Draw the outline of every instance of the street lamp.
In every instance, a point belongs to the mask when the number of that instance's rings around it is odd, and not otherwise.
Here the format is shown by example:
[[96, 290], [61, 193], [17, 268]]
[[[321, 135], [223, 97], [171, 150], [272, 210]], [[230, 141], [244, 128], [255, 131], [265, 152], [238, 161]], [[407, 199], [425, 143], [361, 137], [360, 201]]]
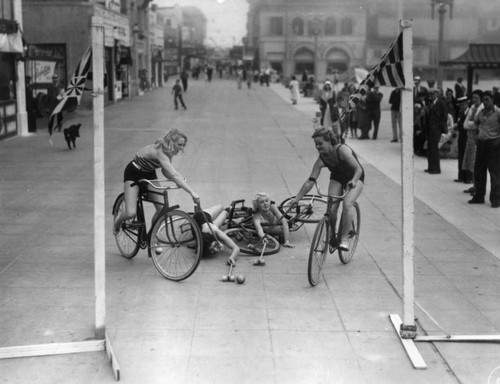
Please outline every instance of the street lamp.
[[438, 48], [438, 62], [437, 85], [438, 87], [442, 88], [443, 78], [443, 68], [440, 64], [441, 61], [443, 61], [443, 51], [444, 29], [444, 16], [446, 12], [446, 7], [449, 6], [450, 8], [450, 19], [452, 18], [453, 2], [455, 0], [431, 0], [432, 14], [432, 19], [434, 19], [434, 10], [436, 6], [438, 7], [439, 19], [439, 25]]
[[314, 75], [316, 82], [318, 79], [318, 72], [319, 74], [318, 67], [318, 37], [321, 31], [321, 20], [318, 16], [314, 16], [311, 14], [309, 14], [309, 26], [308, 24], [309, 33], [313, 35], [314, 39]]

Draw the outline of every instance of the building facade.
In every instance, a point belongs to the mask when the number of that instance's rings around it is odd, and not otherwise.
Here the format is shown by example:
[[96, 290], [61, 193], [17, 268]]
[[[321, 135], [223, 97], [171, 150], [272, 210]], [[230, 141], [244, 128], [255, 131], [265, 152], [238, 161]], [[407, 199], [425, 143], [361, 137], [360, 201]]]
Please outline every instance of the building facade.
[[[398, 35], [400, 17], [413, 19], [414, 53], [414, 65], [416, 73], [435, 78], [439, 61], [456, 57], [465, 51], [471, 42], [498, 42], [500, 38], [500, 8], [496, 0], [478, 0], [472, 4], [465, 0], [448, 1], [444, 7], [443, 32], [445, 44], [438, 58], [439, 1], [427, 0], [404, 1], [399, 0], [249, 0], [248, 25], [248, 46], [255, 51], [254, 60], [259, 67], [271, 67], [287, 76], [299, 75], [305, 71], [316, 76], [319, 81], [347, 73], [350, 68], [359, 67], [370, 68], [378, 62], [385, 51]], [[457, 76], [456, 70], [448, 69], [445, 75], [449, 77]]]
[[12, 0], [4, 0], [0, 9], [0, 140], [16, 135], [20, 130], [24, 129], [24, 134], [27, 134], [27, 118], [25, 98], [25, 89], [24, 66], [23, 62], [25, 54], [25, 46], [23, 42], [21, 33], [22, 29], [22, 15], [20, 7], [20, 3]]

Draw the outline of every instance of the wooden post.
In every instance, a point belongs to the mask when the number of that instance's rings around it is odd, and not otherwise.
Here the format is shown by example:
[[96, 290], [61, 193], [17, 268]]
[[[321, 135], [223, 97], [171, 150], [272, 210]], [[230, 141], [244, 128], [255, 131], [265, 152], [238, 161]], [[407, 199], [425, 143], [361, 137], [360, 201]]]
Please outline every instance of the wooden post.
[[[16, 60], [16, 71], [17, 73], [16, 90], [17, 125], [19, 136], [29, 136], [27, 111], [26, 108], [26, 100], [25, 77], [25, 63], [21, 60]], [[14, 0], [13, 5], [14, 18], [18, 23], [22, 31], [23, 25], [22, 0]]]
[[92, 57], [93, 79], [93, 114], [94, 136], [94, 252], [95, 274], [95, 333], [96, 339], [105, 339], [105, 215], [105, 211], [104, 144], [104, 86], [103, 82], [104, 74], [104, 27], [102, 18], [93, 16], [92, 19]]
[[414, 338], [416, 335], [416, 328], [414, 318], [414, 272], [413, 268], [414, 246], [414, 200], [413, 147], [413, 69], [412, 20], [401, 20], [401, 25], [403, 33], [403, 68], [406, 84], [401, 94], [402, 128], [402, 144], [401, 148], [402, 154], [401, 158], [402, 164], [401, 168], [402, 190], [402, 221], [403, 225], [402, 236], [402, 255], [403, 277], [403, 321], [400, 332], [402, 338]]

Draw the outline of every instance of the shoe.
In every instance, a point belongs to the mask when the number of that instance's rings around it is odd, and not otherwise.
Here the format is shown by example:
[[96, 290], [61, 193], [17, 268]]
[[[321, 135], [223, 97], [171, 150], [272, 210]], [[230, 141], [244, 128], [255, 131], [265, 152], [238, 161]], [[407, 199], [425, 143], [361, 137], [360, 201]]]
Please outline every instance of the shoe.
[[370, 138], [366, 136], [361, 136], [357, 138], [359, 139], [357, 140], [365, 140]]
[[394, 139], [389, 142], [393, 143], [398, 142], [398, 140], [396, 139]]
[[424, 172], [429, 172], [429, 170], [427, 169], [425, 169]]
[[464, 180], [464, 183], [467, 184], [472, 184], [473, 182], [473, 180]]
[[329, 240], [329, 246], [333, 248], [339, 247], [337, 246], [339, 245], [337, 239], [334, 237]]
[[464, 180], [460, 179], [455, 179], [452, 181], [457, 182], [464, 182]]
[[339, 249], [340, 250], [345, 252], [349, 252], [349, 245], [347, 241], [346, 240], [342, 240], [338, 247]]
[[500, 206], [500, 201], [498, 202], [492, 202], [491, 205], [492, 208], [499, 208]]
[[484, 199], [480, 199], [480, 198], [473, 197], [472, 199], [467, 202], [470, 204], [484, 204]]
[[157, 256], [158, 254], [158, 256], [162, 254], [163, 253], [163, 249], [160, 247], [156, 247], [155, 252]]
[[431, 171], [427, 172], [430, 174], [441, 174], [441, 171]]
[[120, 230], [120, 228], [116, 228], [113, 224], [113, 235], [116, 236], [119, 234]]
[[475, 192], [475, 188], [474, 186], [470, 188], [463, 191], [465, 193], [474, 194]]

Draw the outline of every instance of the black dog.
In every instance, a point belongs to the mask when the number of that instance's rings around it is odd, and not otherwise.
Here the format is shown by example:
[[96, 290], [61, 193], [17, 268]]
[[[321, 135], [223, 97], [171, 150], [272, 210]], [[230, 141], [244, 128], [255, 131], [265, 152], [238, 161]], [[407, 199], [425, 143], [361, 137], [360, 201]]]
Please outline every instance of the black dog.
[[81, 124], [74, 124], [69, 127], [64, 129], [63, 131], [64, 133], [64, 137], [67, 143], [69, 149], [71, 150], [71, 143], [73, 146], [73, 148], [76, 148], [76, 144], [75, 144], [77, 136], [78, 137], [80, 137], [79, 132], [79, 130], [81, 126]]

